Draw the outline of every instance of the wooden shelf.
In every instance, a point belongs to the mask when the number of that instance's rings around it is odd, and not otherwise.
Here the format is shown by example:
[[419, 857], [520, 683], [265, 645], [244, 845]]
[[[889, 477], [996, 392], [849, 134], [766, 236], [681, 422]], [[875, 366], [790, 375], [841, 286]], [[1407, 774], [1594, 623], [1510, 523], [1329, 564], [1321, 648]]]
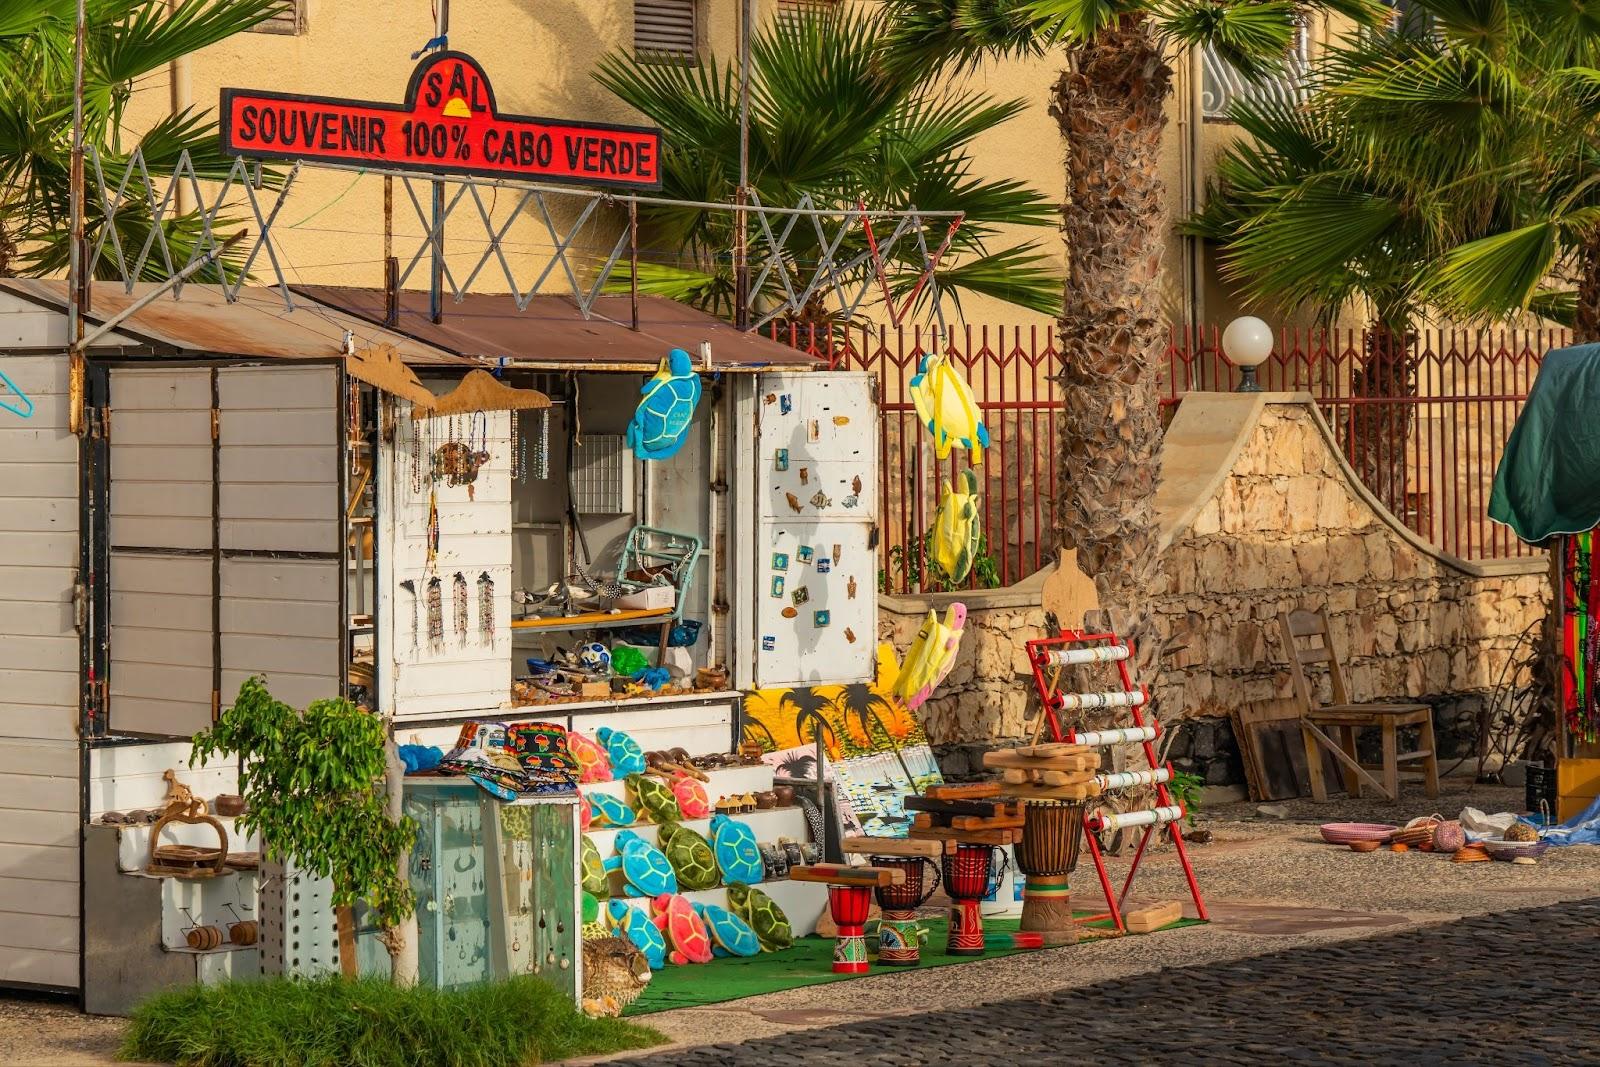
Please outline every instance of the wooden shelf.
[[537, 630], [558, 631], [610, 627], [629, 623], [648, 622], [665, 622], [671, 619], [674, 608], [624, 610], [617, 612], [590, 612], [569, 616], [513, 620], [511, 624], [512, 630]]

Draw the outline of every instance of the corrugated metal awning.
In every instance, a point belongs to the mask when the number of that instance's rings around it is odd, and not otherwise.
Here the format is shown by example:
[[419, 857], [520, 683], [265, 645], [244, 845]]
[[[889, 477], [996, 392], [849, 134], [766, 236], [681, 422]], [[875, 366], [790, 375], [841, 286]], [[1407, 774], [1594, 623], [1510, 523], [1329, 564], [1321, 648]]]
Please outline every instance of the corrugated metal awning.
[[[446, 302], [442, 323], [430, 322], [426, 292], [402, 291], [398, 330], [415, 339], [460, 355], [495, 363], [503, 358], [523, 367], [564, 371], [586, 369], [652, 372], [671, 348], [682, 348], [697, 356], [700, 342], [710, 342], [713, 370], [728, 372], [751, 372], [769, 369], [806, 370], [819, 364], [805, 353], [756, 334], [742, 332], [712, 316], [664, 298], [647, 296], [639, 298], [639, 331], [632, 330], [629, 297], [600, 297], [594, 305], [595, 318], [585, 319], [573, 301], [566, 296], [534, 296], [526, 311], [519, 311], [510, 296], [502, 294], [470, 294], [461, 302]], [[377, 324], [384, 319], [384, 292], [374, 289], [305, 285], [294, 291]]]
[[[357, 349], [385, 344], [393, 346], [405, 364], [421, 367], [473, 367], [481, 362], [380, 327], [368, 319], [305, 299], [292, 312], [284, 306], [282, 295], [270, 288], [243, 288], [236, 302], [226, 302], [217, 287], [192, 283], [184, 287], [180, 298], [160, 297], [118, 325], [115, 332], [177, 355], [291, 359], [331, 359], [343, 356], [345, 331], [353, 332]], [[94, 283], [87, 322], [96, 325], [130, 305], [155, 287], [154, 283], [137, 284], [130, 295], [120, 283]], [[65, 314], [67, 306], [67, 284], [59, 279], [0, 279], [0, 289]]]

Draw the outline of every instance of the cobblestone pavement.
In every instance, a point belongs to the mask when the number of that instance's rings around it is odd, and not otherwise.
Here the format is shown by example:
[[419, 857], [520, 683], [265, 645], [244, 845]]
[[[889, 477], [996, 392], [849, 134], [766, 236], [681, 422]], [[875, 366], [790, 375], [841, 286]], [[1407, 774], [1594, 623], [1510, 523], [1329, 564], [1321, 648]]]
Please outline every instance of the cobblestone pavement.
[[1594, 987], [1600, 980], [1600, 897], [1546, 907], [1479, 916], [1367, 939], [1349, 940], [1209, 965], [1175, 968], [1039, 997], [1007, 1000], [963, 1010], [896, 1016], [743, 1042], [674, 1050], [613, 1062], [644, 1065], [721, 1065], [789, 1067], [796, 1063], [882, 1067], [939, 1063], [972, 1064], [1241, 1063], [1600, 1064], [1600, 1020]]

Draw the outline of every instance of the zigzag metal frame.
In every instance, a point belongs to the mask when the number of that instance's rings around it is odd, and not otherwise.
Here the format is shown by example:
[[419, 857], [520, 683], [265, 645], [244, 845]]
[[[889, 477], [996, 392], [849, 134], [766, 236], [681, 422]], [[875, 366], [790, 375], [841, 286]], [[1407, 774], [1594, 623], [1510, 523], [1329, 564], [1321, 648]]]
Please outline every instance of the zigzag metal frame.
[[[168, 277], [222, 249], [217, 227], [229, 212], [246, 205], [257, 229], [245, 249], [240, 271], [231, 280], [219, 254], [215, 278], [226, 300], [235, 301], [263, 251], [287, 309], [295, 306], [272, 229], [303, 165], [400, 180], [424, 233], [398, 276], [402, 286], [441, 242], [450, 219], [471, 218], [486, 236], [483, 251], [461, 281], [445, 259], [440, 269], [447, 292], [459, 304], [492, 261], [496, 262], [519, 311], [525, 311], [554, 275], [585, 318], [600, 317], [593, 308], [629, 246], [630, 232], [625, 226], [587, 286], [570, 256], [581, 236], [598, 231], [601, 205], [630, 203], [735, 212], [737, 205], [686, 201], [533, 183], [295, 161], [275, 191], [262, 185], [262, 163], [237, 158], [221, 181], [200, 178], [187, 152], [181, 155], [160, 190], [140, 149], [123, 161], [106, 161], [90, 146], [88, 164], [104, 222], [88, 261], [91, 272], [111, 261], [129, 293], [155, 254]], [[751, 331], [758, 330], [783, 315], [799, 315], [821, 291], [844, 321], [853, 318], [876, 286], [894, 325], [900, 325], [921, 295], [929, 293], [929, 319], [941, 328], [946, 325], [935, 271], [963, 220], [960, 212], [921, 212], [915, 206], [902, 210], [869, 210], [860, 201], [852, 207], [819, 206], [808, 193], [794, 207], [766, 206], [753, 191], [746, 212], [754, 219], [761, 252], [750, 288]], [[506, 253], [505, 240], [514, 224], [531, 214], [543, 224], [553, 250], [538, 263], [533, 283], [524, 285]], [[163, 223], [172, 216], [179, 188], [187, 188], [198, 209], [200, 232], [184, 263], [176, 262]], [[885, 261], [901, 241], [912, 239], [921, 269], [913, 286], [898, 307], [890, 290]], [[131, 263], [113, 222], [136, 203], [149, 211], [151, 231]], [[802, 218], [808, 218], [819, 248], [817, 261], [808, 272], [785, 251]], [[481, 192], [484, 187], [514, 191], [518, 198], [506, 218], [497, 224]], [[563, 233], [549, 201], [559, 195], [584, 202]], [[840, 248], [858, 226], [866, 239], [865, 249], [841, 261]], [[456, 187], [435, 220], [430, 202], [434, 184]], [[931, 223], [950, 220], [939, 249], [930, 253], [926, 232]], [[891, 234], [880, 243], [872, 229], [872, 219], [893, 219]], [[783, 298], [763, 290], [774, 274]], [[208, 202], [202, 183], [217, 186]], [[204, 277], [213, 265], [207, 264], [194, 277]], [[176, 298], [186, 281], [172, 286]], [[850, 277], [865, 268], [858, 283]]]

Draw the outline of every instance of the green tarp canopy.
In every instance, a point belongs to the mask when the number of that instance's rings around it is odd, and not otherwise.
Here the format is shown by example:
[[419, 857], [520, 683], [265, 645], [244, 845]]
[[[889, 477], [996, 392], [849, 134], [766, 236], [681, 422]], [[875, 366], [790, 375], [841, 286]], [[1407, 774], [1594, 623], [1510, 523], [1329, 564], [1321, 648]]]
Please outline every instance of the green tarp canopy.
[[1525, 406], [1508, 439], [1495, 476], [1488, 511], [1490, 518], [1508, 525], [1524, 541], [1538, 545], [1554, 535], [1587, 532], [1600, 525], [1600, 344], [1587, 344], [1550, 351], [1543, 360]]

